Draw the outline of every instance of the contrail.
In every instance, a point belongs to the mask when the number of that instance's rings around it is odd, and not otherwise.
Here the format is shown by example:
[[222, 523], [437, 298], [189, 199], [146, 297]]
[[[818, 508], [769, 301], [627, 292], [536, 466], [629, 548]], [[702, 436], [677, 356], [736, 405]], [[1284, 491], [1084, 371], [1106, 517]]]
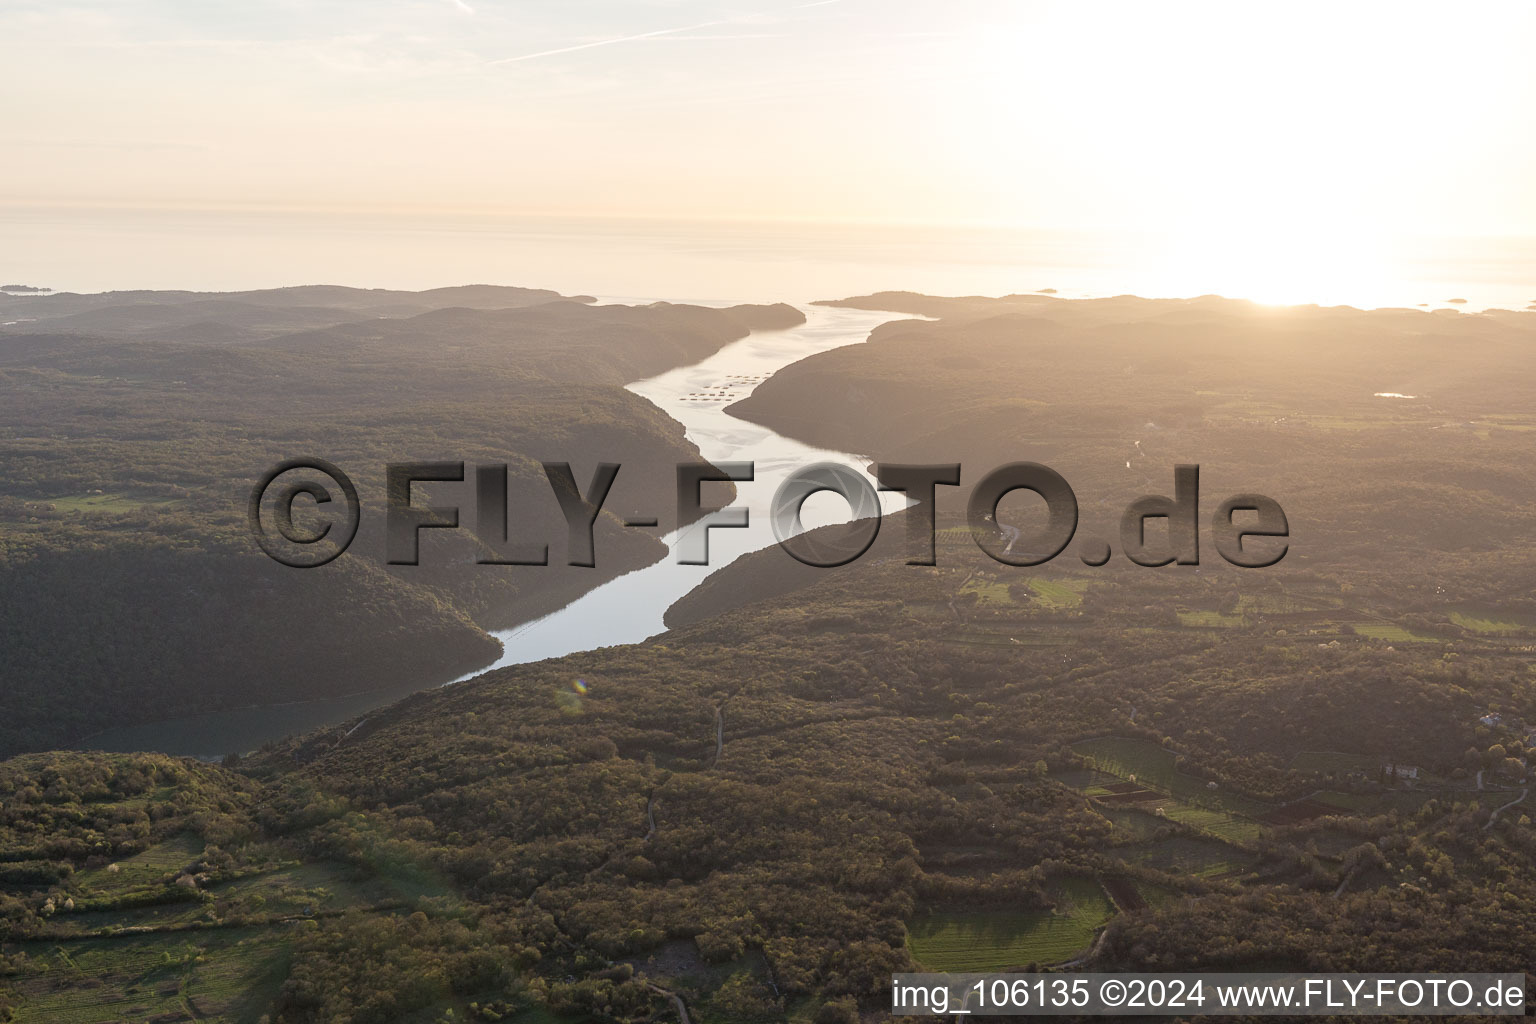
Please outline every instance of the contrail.
[[512, 57], [488, 61], [486, 66], [496, 66], [616, 44], [647, 39], [705, 28], [730, 24], [730, 21], [712, 21], [601, 40]]
[[[711, 21], [600, 40], [511, 57], [487, 61], [485, 66], [497, 66], [617, 44], [654, 38], [702, 29], [740, 23], [758, 15], [748, 15], [735, 18]], [[837, 3], [841, 0], [813, 0], [813, 2], [798, 4], [790, 10], [797, 10]]]

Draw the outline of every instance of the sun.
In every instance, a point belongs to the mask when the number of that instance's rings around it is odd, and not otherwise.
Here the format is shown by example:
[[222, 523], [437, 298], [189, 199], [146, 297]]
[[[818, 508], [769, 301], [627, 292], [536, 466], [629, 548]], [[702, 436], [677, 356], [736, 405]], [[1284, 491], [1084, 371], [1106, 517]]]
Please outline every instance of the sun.
[[1146, 244], [1137, 259], [1147, 294], [1170, 296], [1213, 294], [1277, 305], [1301, 304], [1376, 306], [1401, 301], [1394, 293], [1389, 244], [1380, 232], [1346, 225], [1314, 222], [1279, 224], [1260, 218], [1235, 218], [1226, 222], [1193, 223]]
[[[1512, 6], [1467, 20], [1446, 20], [1374, 4], [1338, 5], [1304, 0], [1284, 8], [1193, 0], [1189, 5], [1124, 5], [1111, 17], [1095, 16], [1088, 5], [1021, 5], [950, 45], [923, 132], [935, 141], [924, 149], [956, 183], [945, 196], [972, 211], [971, 218], [1016, 227], [1102, 233], [1138, 257], [1121, 290], [1164, 295], [1220, 293], [1272, 303], [1399, 304], [1414, 297], [1399, 240], [1503, 231], [1500, 226], [1535, 209], [1527, 199], [1501, 205], [1492, 181], [1512, 167], [1514, 149], [1479, 172], [1471, 162], [1472, 147], [1509, 139], [1534, 79], [1507, 70], [1530, 65], [1506, 54]], [[1448, 45], [1445, 33], [1464, 36], [1486, 22], [1494, 59], [1477, 46]]]

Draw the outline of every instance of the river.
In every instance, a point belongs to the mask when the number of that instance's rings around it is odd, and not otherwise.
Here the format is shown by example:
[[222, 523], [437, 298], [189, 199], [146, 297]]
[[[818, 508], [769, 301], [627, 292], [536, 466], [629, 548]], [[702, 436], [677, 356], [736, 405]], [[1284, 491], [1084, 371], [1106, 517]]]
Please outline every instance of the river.
[[[864, 340], [876, 325], [896, 318], [896, 314], [806, 306], [807, 323], [792, 329], [754, 332], [701, 361], [626, 386], [683, 424], [688, 437], [711, 462], [752, 461], [756, 479], [738, 484], [735, 504], [749, 509], [748, 528], [710, 530], [708, 566], [678, 565], [674, 552], [680, 536], [698, 525], [665, 536], [669, 554], [662, 561], [612, 580], [542, 618], [494, 634], [504, 646], [501, 657], [462, 679], [493, 669], [615, 645], [636, 643], [664, 631], [663, 617], [667, 608], [715, 571], [743, 555], [776, 543], [766, 515], [773, 493], [788, 473], [821, 460], [865, 467], [868, 461], [857, 456], [815, 448], [727, 414], [724, 407], [743, 398], [770, 374], [807, 356]], [[80, 743], [81, 749], [143, 750], [215, 759], [230, 751], [249, 751], [268, 741], [346, 721], [442, 681], [330, 699], [248, 707], [109, 730]], [[802, 515], [806, 529], [848, 520], [847, 506], [831, 495], [808, 499]], [[898, 494], [881, 495], [886, 512], [905, 504]]]

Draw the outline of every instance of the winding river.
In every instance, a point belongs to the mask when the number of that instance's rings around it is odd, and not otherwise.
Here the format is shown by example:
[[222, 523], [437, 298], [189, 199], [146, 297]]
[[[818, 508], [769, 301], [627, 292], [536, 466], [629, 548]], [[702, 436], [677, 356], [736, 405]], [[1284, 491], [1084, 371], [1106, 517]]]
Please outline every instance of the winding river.
[[[695, 525], [665, 536], [670, 555], [661, 561], [612, 580], [542, 618], [494, 634], [503, 644], [502, 656], [463, 679], [493, 669], [615, 645], [635, 643], [664, 631], [663, 616], [667, 608], [715, 571], [739, 557], [776, 543], [766, 516], [773, 493], [788, 473], [816, 462], [829, 461], [864, 467], [867, 459], [812, 447], [724, 413], [725, 406], [743, 398], [772, 373], [810, 355], [862, 341], [876, 325], [894, 319], [894, 314], [811, 306], [802, 308], [808, 322], [793, 329], [755, 332], [701, 361], [626, 386], [683, 424], [689, 438], [710, 461], [753, 461], [756, 479], [739, 484], [735, 504], [751, 510], [748, 528], [710, 530], [708, 566], [680, 565], [673, 552], [680, 537]], [[125, 751], [148, 750], [210, 758], [253, 749], [270, 740], [338, 723], [386, 705], [424, 687], [416, 686], [329, 699], [243, 708], [111, 730], [89, 738], [81, 748]], [[848, 520], [847, 506], [838, 499], [828, 496], [807, 501], [802, 518], [807, 529]], [[900, 495], [884, 494], [881, 499], [887, 512], [905, 504]]]

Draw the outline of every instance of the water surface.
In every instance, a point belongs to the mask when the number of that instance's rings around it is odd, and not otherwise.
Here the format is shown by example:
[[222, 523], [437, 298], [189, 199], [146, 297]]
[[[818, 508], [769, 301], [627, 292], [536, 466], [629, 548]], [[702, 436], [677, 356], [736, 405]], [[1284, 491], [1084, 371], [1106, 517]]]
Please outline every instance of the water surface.
[[[863, 341], [876, 325], [893, 319], [893, 314], [806, 306], [807, 324], [787, 330], [755, 332], [701, 361], [627, 386], [682, 423], [704, 457], [713, 462], [752, 461], [756, 479], [738, 484], [735, 504], [749, 509], [749, 527], [710, 530], [709, 566], [678, 565], [673, 550], [681, 534], [702, 528], [697, 524], [664, 537], [670, 555], [660, 562], [609, 581], [546, 617], [494, 634], [504, 644], [502, 657], [477, 672], [609, 646], [638, 642], [663, 631], [665, 610], [714, 571], [742, 555], [776, 543], [766, 515], [773, 493], [787, 474], [816, 462], [829, 461], [864, 467], [868, 461], [850, 454], [813, 448], [727, 414], [724, 407], [742, 398], [774, 371], [815, 353]], [[258, 747], [264, 742], [330, 725], [361, 715], [443, 681], [424, 679], [417, 685], [338, 698], [232, 710], [111, 730], [91, 737], [79, 745], [86, 749], [149, 750], [211, 758]], [[847, 520], [847, 505], [829, 496], [807, 501], [802, 519], [807, 529]], [[905, 499], [891, 493], [881, 497], [887, 511], [902, 507]], [[251, 629], [252, 623], [231, 622], [231, 629]], [[714, 505], [706, 483], [702, 503]]]

